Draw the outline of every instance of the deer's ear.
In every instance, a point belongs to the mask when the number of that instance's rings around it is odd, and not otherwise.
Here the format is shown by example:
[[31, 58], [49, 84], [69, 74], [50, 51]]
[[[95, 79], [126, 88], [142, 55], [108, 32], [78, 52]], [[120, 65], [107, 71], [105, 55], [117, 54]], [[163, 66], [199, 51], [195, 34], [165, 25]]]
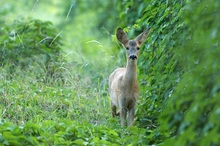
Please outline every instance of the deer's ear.
[[140, 47], [142, 44], [147, 38], [150, 31], [150, 27], [149, 29], [143, 32], [135, 38], [135, 40], [138, 44]]
[[117, 31], [116, 35], [118, 40], [124, 45], [129, 41], [127, 34], [120, 28], [118, 28]]

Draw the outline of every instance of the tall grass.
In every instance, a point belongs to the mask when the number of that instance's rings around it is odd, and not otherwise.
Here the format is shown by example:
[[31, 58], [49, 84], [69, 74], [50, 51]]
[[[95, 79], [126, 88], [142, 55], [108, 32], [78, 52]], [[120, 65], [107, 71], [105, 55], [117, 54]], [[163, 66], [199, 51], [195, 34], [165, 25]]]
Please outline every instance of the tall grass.
[[[23, 124], [28, 121], [35, 122], [40, 122], [46, 120], [54, 120], [59, 121], [59, 119], [63, 118], [71, 120], [75, 120], [79, 122], [83, 122], [86, 120], [91, 123], [96, 124], [101, 124], [106, 123], [106, 121], [110, 116], [108, 96], [104, 90], [106, 90], [106, 80], [100, 79], [96, 80], [96, 84], [92, 82], [91, 76], [89, 76], [77, 71], [81, 70], [76, 66], [72, 68], [72, 64], [64, 63], [60, 67], [56, 69], [56, 74], [54, 76], [48, 77], [46, 67], [36, 62], [34, 62], [24, 69], [20, 66], [13, 67], [13, 73], [9, 75], [10, 66], [9, 64], [4, 66], [0, 68], [1, 79], [0, 86], [1, 90], [0, 91], [1, 96], [0, 100], [1, 113], [2, 113], [0, 118], [15, 123], [19, 124]], [[101, 76], [103, 76], [100, 72]], [[101, 87], [101, 83], [103, 86]]]

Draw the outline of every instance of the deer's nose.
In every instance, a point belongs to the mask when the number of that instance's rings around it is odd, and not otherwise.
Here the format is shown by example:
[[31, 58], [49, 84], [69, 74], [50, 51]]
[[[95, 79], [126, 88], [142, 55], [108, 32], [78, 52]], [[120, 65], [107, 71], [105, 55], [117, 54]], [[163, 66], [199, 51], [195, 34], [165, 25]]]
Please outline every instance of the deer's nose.
[[132, 60], [138, 59], [137, 58], [137, 56], [135, 55], [131, 55], [128, 57]]

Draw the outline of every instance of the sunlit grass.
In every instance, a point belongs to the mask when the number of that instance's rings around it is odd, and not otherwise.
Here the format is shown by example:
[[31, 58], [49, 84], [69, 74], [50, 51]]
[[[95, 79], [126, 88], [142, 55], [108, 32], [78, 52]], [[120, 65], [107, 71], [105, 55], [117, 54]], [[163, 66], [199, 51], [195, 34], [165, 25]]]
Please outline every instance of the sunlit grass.
[[[15, 123], [23, 124], [29, 121], [36, 122], [40, 122], [46, 120], [57, 120], [65, 118], [71, 120], [75, 120], [79, 122], [83, 122], [86, 120], [91, 123], [96, 124], [105, 124], [107, 119], [110, 117], [109, 104], [108, 98], [106, 92], [103, 92], [102, 89], [94, 85], [89, 78], [84, 78], [80, 79], [79, 77], [70, 75], [65, 77], [64, 82], [60, 83], [59, 80], [50, 83], [46, 83], [40, 80], [39, 81], [39, 76], [28, 69], [24, 71], [20, 70], [19, 68], [15, 69], [15, 73], [9, 77], [6, 74], [6, 69], [2, 68], [1, 71], [1, 97], [1, 119]], [[99, 84], [102, 82], [98, 81], [97, 83]], [[66, 67], [66, 71], [68, 71]]]

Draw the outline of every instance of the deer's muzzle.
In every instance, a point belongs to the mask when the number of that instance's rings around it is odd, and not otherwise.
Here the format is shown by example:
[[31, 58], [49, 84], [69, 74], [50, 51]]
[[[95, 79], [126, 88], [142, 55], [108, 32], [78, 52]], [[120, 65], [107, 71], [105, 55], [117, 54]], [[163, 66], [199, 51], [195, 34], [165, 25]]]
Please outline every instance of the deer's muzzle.
[[137, 59], [137, 56], [135, 55], [131, 55], [130, 54], [129, 59], [133, 60]]

